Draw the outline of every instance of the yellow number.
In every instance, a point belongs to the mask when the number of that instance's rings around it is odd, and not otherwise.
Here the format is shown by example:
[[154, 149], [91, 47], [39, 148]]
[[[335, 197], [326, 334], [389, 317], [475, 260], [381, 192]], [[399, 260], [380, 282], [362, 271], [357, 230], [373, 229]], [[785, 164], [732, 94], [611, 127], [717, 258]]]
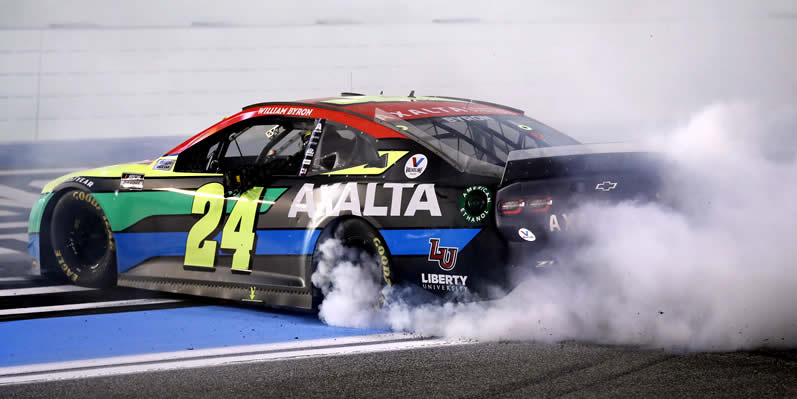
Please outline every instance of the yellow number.
[[[216, 183], [209, 183], [199, 188], [196, 192], [192, 206], [192, 214], [205, 214], [190, 230], [187, 239], [184, 265], [214, 268], [218, 243], [214, 240], [207, 240], [208, 236], [216, 230], [221, 222], [225, 201], [223, 185]], [[236, 202], [226, 222], [222, 233], [221, 248], [234, 250], [232, 262], [232, 270], [249, 270], [251, 254], [255, 239], [254, 226], [260, 197], [263, 191], [263, 187], [254, 187], [235, 199]], [[205, 210], [208, 203], [210, 209]]]
[[255, 235], [254, 230], [255, 217], [259, 203], [258, 201], [263, 190], [263, 187], [254, 187], [243, 194], [237, 201], [228, 219], [225, 224], [222, 235], [221, 248], [235, 250], [232, 261], [232, 270], [249, 270], [251, 251], [254, 244]]
[[[192, 206], [192, 214], [205, 214], [192, 228], [189, 232], [186, 244], [185, 265], [191, 266], [208, 267], [214, 267], [215, 261], [217, 242], [213, 240], [205, 240], [217, 227], [221, 219], [224, 207], [224, 189], [222, 185], [218, 183], [209, 183], [199, 188], [196, 192]], [[209, 204], [209, 208], [206, 214], [205, 212], [206, 204]]]

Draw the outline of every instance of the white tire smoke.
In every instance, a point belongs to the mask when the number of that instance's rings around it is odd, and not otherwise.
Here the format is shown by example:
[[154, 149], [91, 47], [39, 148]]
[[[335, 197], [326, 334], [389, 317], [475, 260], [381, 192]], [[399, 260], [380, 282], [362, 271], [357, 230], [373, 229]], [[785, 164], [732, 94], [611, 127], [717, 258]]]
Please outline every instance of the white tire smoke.
[[[657, 204], [622, 203], [613, 205], [586, 204], [575, 213], [580, 216], [579, 233], [587, 235], [589, 244], [562, 259], [555, 272], [530, 277], [499, 301], [477, 303], [416, 304], [405, 291], [393, 298], [381, 312], [375, 312], [372, 305], [380, 293], [379, 283], [368, 277], [332, 242], [325, 244], [325, 251], [344, 260], [333, 265], [326, 262], [313, 277], [313, 283], [332, 288], [322, 305], [321, 316], [326, 323], [358, 327], [385, 327], [427, 335], [485, 340], [517, 339], [553, 342], [571, 339], [592, 342], [697, 350], [730, 350], [763, 347], [795, 347], [797, 339], [797, 247], [795, 240], [797, 220], [797, 165], [794, 140], [783, 142], [784, 133], [771, 134], [770, 127], [791, 129], [792, 137], [797, 136], [797, 116], [792, 112], [762, 112], [753, 106], [738, 105], [715, 105], [693, 117], [685, 127], [660, 138], [656, 143], [680, 167], [667, 173], [665, 190], [679, 211]], [[325, 255], [325, 262], [336, 259]], [[774, 136], [780, 143], [769, 142]]]

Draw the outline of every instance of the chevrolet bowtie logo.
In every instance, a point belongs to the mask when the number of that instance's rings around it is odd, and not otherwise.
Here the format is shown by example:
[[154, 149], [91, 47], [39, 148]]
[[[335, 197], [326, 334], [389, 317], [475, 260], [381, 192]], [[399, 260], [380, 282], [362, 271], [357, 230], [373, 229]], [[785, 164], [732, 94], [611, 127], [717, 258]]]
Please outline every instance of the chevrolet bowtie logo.
[[609, 191], [615, 188], [617, 188], [616, 187], [618, 183], [609, 181], [603, 181], [603, 182], [596, 185], [595, 190], [605, 191]]

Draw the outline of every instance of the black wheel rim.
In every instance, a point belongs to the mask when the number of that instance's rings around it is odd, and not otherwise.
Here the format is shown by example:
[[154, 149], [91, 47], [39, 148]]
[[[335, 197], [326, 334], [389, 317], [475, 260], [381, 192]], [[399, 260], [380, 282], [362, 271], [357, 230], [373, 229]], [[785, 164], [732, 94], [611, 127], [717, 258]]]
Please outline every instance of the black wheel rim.
[[97, 270], [108, 249], [108, 234], [104, 220], [98, 215], [94, 209], [86, 206], [82, 206], [75, 209], [60, 226], [66, 230], [64, 246], [71, 255], [73, 265], [78, 272], [92, 272]]

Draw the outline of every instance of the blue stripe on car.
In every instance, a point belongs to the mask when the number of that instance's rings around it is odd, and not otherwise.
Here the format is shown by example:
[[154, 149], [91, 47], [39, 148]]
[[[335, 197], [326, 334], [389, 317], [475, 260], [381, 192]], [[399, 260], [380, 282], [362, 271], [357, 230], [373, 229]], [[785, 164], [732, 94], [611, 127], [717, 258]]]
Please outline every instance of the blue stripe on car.
[[[114, 233], [117, 248], [118, 270], [124, 272], [151, 258], [165, 256], [181, 256], [185, 254], [188, 232], [155, 232], [151, 233]], [[388, 247], [393, 255], [426, 255], [429, 251], [429, 238], [440, 238], [442, 245], [463, 249], [482, 229], [416, 229], [384, 230], [380, 231]], [[312, 253], [321, 230], [256, 230], [257, 240], [254, 255], [306, 255]], [[221, 233], [212, 239], [221, 242]], [[219, 256], [229, 256], [230, 254], [219, 252]]]
[[392, 255], [428, 255], [430, 249], [429, 238], [440, 238], [440, 246], [463, 248], [482, 230], [478, 228], [473, 228], [469, 229], [413, 229], [379, 230], [384, 239]]
[[[156, 232], [154, 233], [115, 233], [114, 236], [117, 246], [118, 271], [123, 272], [148, 259], [161, 256], [181, 256], [185, 254], [188, 232]], [[311, 253], [321, 230], [302, 230], [256, 230], [257, 240], [254, 254], [259, 255], [301, 255]], [[213, 240], [221, 243], [221, 232]], [[218, 255], [223, 256], [231, 255], [220, 251]]]

